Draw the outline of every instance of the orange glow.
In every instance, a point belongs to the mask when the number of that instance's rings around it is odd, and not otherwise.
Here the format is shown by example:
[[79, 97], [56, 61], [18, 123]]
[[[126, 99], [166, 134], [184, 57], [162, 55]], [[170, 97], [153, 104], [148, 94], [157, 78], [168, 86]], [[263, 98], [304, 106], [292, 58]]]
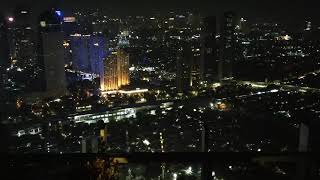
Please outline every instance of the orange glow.
[[129, 85], [129, 55], [124, 51], [120, 49], [116, 51], [118, 52], [114, 52], [106, 59], [104, 67], [105, 71], [103, 87], [100, 88], [105, 91], [117, 90], [121, 88], [122, 86]]
[[23, 101], [19, 99], [17, 99], [16, 104], [17, 109], [21, 108], [23, 103]]
[[221, 111], [228, 111], [229, 109], [228, 105], [227, 104], [222, 102], [219, 102], [215, 104], [215, 108]]

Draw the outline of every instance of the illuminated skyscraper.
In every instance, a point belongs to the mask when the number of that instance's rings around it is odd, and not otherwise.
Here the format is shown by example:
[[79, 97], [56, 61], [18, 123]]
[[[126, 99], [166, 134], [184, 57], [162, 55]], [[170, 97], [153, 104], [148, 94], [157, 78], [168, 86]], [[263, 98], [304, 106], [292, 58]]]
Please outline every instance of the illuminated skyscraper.
[[129, 85], [130, 82], [129, 77], [129, 54], [127, 53], [122, 49], [118, 49], [117, 51], [112, 52], [112, 54], [105, 60], [104, 67], [104, 79], [102, 83], [101, 84], [101, 89], [105, 91], [113, 90], [117, 90], [121, 88], [122, 86]]
[[40, 51], [39, 55], [40, 63], [42, 63], [44, 71], [44, 89], [50, 94], [54, 96], [64, 95], [67, 92], [66, 87], [66, 81], [64, 65], [64, 49], [63, 45], [64, 39], [64, 34], [61, 29], [62, 19], [62, 15], [60, 11], [51, 10], [44, 13], [40, 16], [39, 28], [40, 48], [39, 46]]
[[118, 85], [119, 87], [130, 84], [129, 83], [129, 54], [122, 49], [119, 49], [117, 52], [118, 59], [117, 60], [117, 67], [118, 81]]
[[104, 78], [102, 82], [101, 83], [101, 89], [105, 91], [118, 89], [119, 87], [118, 88], [117, 69], [117, 52], [112, 52], [112, 54], [105, 60], [104, 65]]

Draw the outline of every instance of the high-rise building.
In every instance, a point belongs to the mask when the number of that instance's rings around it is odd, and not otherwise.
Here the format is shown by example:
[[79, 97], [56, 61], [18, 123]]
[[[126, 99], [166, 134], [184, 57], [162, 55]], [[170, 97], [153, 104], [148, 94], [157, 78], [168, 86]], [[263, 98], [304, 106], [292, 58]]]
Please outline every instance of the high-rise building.
[[0, 15], [0, 67], [4, 68], [4, 67], [8, 65], [9, 61], [9, 46], [7, 34], [7, 25], [6, 21], [4, 17]]
[[3, 16], [0, 15], [0, 92], [3, 88], [5, 77], [5, 70], [9, 63], [9, 46], [7, 34], [7, 29], [6, 22]]
[[197, 87], [201, 81], [200, 67], [201, 63], [201, 43], [197, 42], [199, 41], [194, 42], [196, 41], [192, 42], [191, 43], [191, 52], [192, 50], [191, 56], [191, 60], [190, 67], [191, 73], [190, 86], [193, 87]]
[[117, 52], [112, 52], [104, 62], [104, 77], [102, 81], [101, 82], [101, 89], [105, 91], [119, 89], [118, 85], [117, 72]]
[[52, 96], [56, 96], [63, 95], [67, 92], [66, 87], [66, 81], [64, 65], [64, 49], [63, 45], [64, 39], [64, 34], [61, 29], [62, 19], [61, 11], [51, 10], [44, 13], [40, 16], [40, 24], [39, 33], [40, 39], [39, 43], [40, 47], [39, 58], [40, 61], [43, 66], [44, 72], [43, 77], [44, 75], [44, 88], [48, 94], [52, 94]]
[[201, 17], [199, 13], [190, 13], [188, 17], [188, 23], [191, 27], [191, 28], [195, 30], [196, 29], [200, 28], [201, 21]]
[[107, 55], [106, 38], [102, 36], [96, 35], [92, 36], [91, 36], [88, 43], [89, 57], [90, 66], [91, 72], [92, 72], [101, 76], [102, 78], [103, 74], [103, 65], [104, 67], [103, 61], [106, 57]]
[[189, 90], [191, 86], [191, 71], [192, 65], [193, 55], [191, 47], [187, 44], [183, 44], [178, 50], [176, 65], [177, 72], [176, 73], [176, 87], [178, 92], [185, 92]]
[[201, 55], [200, 72], [202, 81], [212, 82], [215, 78], [216, 77], [215, 75], [217, 71], [217, 67], [216, 48], [216, 37], [215, 39], [216, 33], [216, 17], [214, 16], [210, 16], [203, 19], [203, 25], [201, 37], [202, 45], [201, 51]]
[[105, 60], [104, 65], [104, 78], [101, 84], [101, 89], [105, 91], [113, 90], [117, 90], [123, 86], [128, 85], [129, 85], [130, 81], [129, 76], [129, 54], [122, 49], [118, 49], [117, 51], [112, 52], [110, 56]]
[[77, 26], [78, 26], [77, 24], [76, 17], [72, 16], [67, 16], [69, 17], [64, 17], [63, 20], [63, 30], [65, 33], [65, 34], [67, 37], [73, 34], [77, 33], [77, 29], [78, 31]]
[[87, 35], [75, 34], [70, 36], [70, 41], [72, 53], [72, 66], [74, 70], [100, 75], [102, 78], [103, 74], [103, 61], [106, 57], [107, 52], [106, 45], [106, 41], [104, 37], [100, 36], [92, 35]]
[[7, 25], [8, 31], [8, 35], [10, 55], [10, 59], [12, 64], [18, 66], [23, 69], [29, 66], [34, 65], [35, 61], [35, 43], [34, 38], [35, 36], [35, 32], [32, 26], [32, 22], [31, 13], [27, 8], [23, 7], [19, 7], [15, 9], [13, 16], [7, 17], [8, 27]]
[[17, 8], [15, 11], [14, 20], [13, 25], [14, 23], [14, 40], [13, 38], [14, 44], [14, 49], [13, 51], [15, 55], [15, 57], [14, 57], [17, 61], [17, 65], [21, 67], [21, 68], [25, 68], [30, 65], [33, 65], [35, 62], [35, 53], [36, 55], [35, 48], [35, 32], [33, 28], [32, 23], [31, 13], [28, 9], [24, 8]]
[[236, 43], [235, 28], [237, 23], [236, 22], [236, 17], [235, 13], [231, 12], [225, 12], [222, 21], [220, 35], [221, 33], [220, 52], [220, 58], [218, 72], [219, 70], [219, 78], [220, 80], [224, 78], [229, 78], [233, 76], [232, 67], [233, 62], [235, 59], [236, 47]]
[[72, 68], [77, 71], [88, 72], [90, 72], [90, 64], [89, 60], [88, 41], [90, 37], [90, 35], [87, 35], [75, 34], [70, 36], [70, 43], [72, 54]]
[[118, 59], [117, 62], [117, 66], [118, 82], [118, 86], [120, 87], [126, 85], [128, 85], [130, 83], [129, 76], [129, 54], [123, 49], [119, 49], [117, 52]]

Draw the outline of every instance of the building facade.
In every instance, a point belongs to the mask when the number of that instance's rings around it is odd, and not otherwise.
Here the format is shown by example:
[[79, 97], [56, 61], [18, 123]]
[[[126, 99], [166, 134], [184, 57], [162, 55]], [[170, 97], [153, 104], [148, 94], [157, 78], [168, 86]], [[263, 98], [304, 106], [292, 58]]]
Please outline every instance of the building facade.
[[201, 36], [202, 45], [201, 52], [201, 62], [200, 69], [201, 79], [202, 81], [211, 82], [215, 79], [216, 79], [217, 69], [216, 46], [216, 37], [215, 39], [216, 33], [216, 17], [214, 16], [210, 16], [203, 19], [203, 24]]
[[99, 36], [87, 35], [75, 34], [70, 36], [70, 42], [72, 54], [72, 68], [77, 71], [80, 71], [99, 75], [103, 76], [103, 61], [106, 57], [107, 52], [106, 47], [106, 41], [104, 37]]
[[64, 39], [64, 34], [61, 29], [62, 19], [60, 11], [51, 10], [46, 12], [41, 15], [40, 20], [39, 36], [40, 40], [40, 49], [39, 58], [40, 62], [43, 66], [44, 86], [45, 91], [53, 96], [57, 96], [64, 95], [67, 91], [66, 84], [66, 80], [64, 64], [64, 49], [63, 45]]
[[129, 76], [129, 54], [122, 49], [118, 49], [117, 51], [112, 52], [110, 56], [105, 60], [104, 65], [104, 76], [103, 81], [101, 84], [101, 89], [104, 91], [117, 90], [121, 88], [122, 86], [129, 85], [130, 81]]
[[235, 28], [237, 23], [236, 22], [236, 16], [234, 12], [225, 12], [223, 16], [221, 26], [220, 35], [221, 33], [220, 42], [220, 56], [218, 72], [220, 80], [224, 78], [231, 78], [233, 75], [233, 61], [235, 61], [236, 55], [236, 41]]

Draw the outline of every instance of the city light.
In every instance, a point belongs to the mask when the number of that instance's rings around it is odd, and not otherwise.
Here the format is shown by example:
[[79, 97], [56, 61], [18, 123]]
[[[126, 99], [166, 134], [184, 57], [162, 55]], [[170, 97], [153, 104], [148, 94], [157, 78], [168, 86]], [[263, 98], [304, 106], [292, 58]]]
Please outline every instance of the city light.
[[[209, 15], [197, 7], [204, 3], [195, 3], [191, 10], [172, 12], [143, 12], [150, 7], [142, 7], [141, 16], [126, 15], [128, 11], [119, 11], [123, 15], [118, 16], [105, 9], [78, 9], [64, 17], [64, 11], [50, 8], [40, 13], [31, 9], [17, 9], [8, 13], [0, 24], [1, 59], [0, 68], [0, 92], [5, 105], [2, 109], [5, 113], [0, 117], [7, 136], [3, 138], [14, 142], [8, 143], [8, 151], [26, 153], [104, 153], [122, 152], [123, 156], [136, 152], [146, 152], [151, 154], [130, 160], [130, 166], [112, 171], [125, 179], [203, 179], [202, 175], [207, 174], [206, 179], [223, 180], [223, 178], [236, 179], [238, 175], [260, 179], [254, 171], [270, 172], [272, 178], [285, 173], [295, 176], [294, 172], [277, 162], [277, 158], [271, 158], [280, 167], [263, 166], [264, 162], [254, 164], [255, 168], [248, 162], [236, 162], [239, 156], [227, 157], [236, 159], [226, 162], [224, 157], [214, 159], [173, 155], [169, 152], [256, 152], [260, 162], [270, 158], [259, 158], [264, 150], [270, 149], [279, 152], [320, 149], [319, 143], [308, 140], [318, 136], [317, 131], [320, 112], [320, 87], [318, 83], [320, 76], [320, 47], [317, 35], [320, 31], [316, 22], [305, 21], [293, 16], [290, 20], [302, 25], [297, 28], [288, 26], [286, 18], [276, 18], [278, 22], [264, 18], [255, 19], [253, 15], [243, 18], [241, 12], [228, 12]], [[51, 166], [47, 168], [58, 167], [66, 174], [65, 169], [82, 169], [94, 166], [88, 159], [73, 158], [80, 163], [65, 161], [55, 161], [66, 166]], [[120, 159], [99, 156], [102, 165], [111, 166], [119, 164]], [[41, 169], [41, 163], [33, 163], [29, 157], [28, 162], [29, 171]], [[137, 161], [150, 162], [158, 152], [157, 157], [165, 157], [154, 163], [144, 164]], [[207, 167], [201, 165], [204, 160], [209, 162], [216, 161], [214, 166]], [[45, 174], [38, 173], [40, 179], [46, 179]], [[109, 170], [100, 171], [107, 176]], [[172, 160], [166, 161], [167, 153]], [[303, 138], [293, 138], [298, 136], [308, 136]], [[72, 3], [60, 6], [69, 7]], [[123, 4], [126, 8], [132, 4]], [[108, 7], [107, 3], [100, 7]]]
[[142, 141], [144, 142], [143, 143], [148, 146], [150, 145], [150, 142], [146, 139]]
[[8, 21], [11, 22], [15, 21], [14, 20], [14, 18], [12, 17], [8, 17]]
[[106, 91], [100, 92], [105, 95], [106, 94], [118, 94], [116, 93], [125, 94], [129, 94], [127, 95], [134, 94], [145, 93], [149, 91], [148, 89], [137, 89], [133, 90], [118, 90], [110, 91]]
[[178, 175], [176, 174], [178, 173], [173, 173], [173, 180], [177, 180]]
[[63, 19], [65, 23], [69, 23], [76, 22], [76, 18], [74, 17], [64, 17]]
[[193, 173], [192, 168], [190, 165], [185, 171], [185, 172], [187, 175], [191, 175]]
[[62, 16], [62, 12], [58, 10], [55, 11], [55, 12], [58, 16]]

